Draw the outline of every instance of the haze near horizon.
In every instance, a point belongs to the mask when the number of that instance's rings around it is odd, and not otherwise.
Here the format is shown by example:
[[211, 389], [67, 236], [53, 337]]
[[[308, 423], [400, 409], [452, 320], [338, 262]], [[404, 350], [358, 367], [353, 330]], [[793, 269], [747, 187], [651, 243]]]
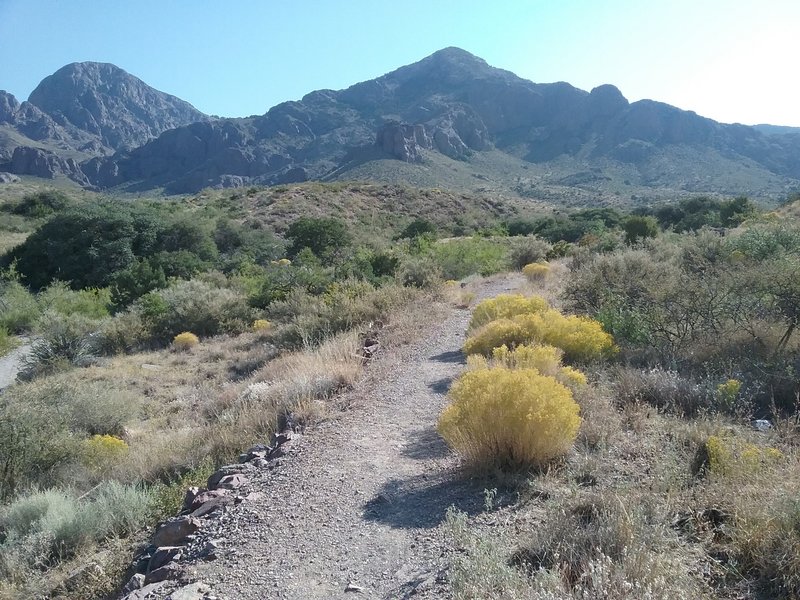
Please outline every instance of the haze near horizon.
[[298, 99], [315, 89], [341, 89], [419, 60], [443, 47], [456, 46], [534, 82], [566, 81], [586, 91], [605, 83], [616, 85], [631, 102], [646, 98], [665, 102], [722, 122], [800, 126], [800, 108], [796, 102], [800, 85], [791, 74], [794, 25], [800, 21], [800, 4], [786, 0], [765, 3], [708, 1], [698, 5], [687, 0], [643, 4], [629, 0], [612, 0], [603, 4], [586, 2], [500, 1], [489, 8], [477, 1], [429, 3], [410, 0], [401, 7], [355, 0], [345, 4], [303, 1], [285, 5], [246, 0], [224, 8], [215, 2], [180, 0], [166, 4], [150, 0], [131, 5], [76, 0], [67, 4], [40, 0], [0, 0], [0, 54], [25, 58], [0, 62], [0, 87], [25, 100], [40, 80], [71, 61], [111, 62], [158, 89], [188, 101], [205, 113], [231, 117], [261, 114], [282, 101]]

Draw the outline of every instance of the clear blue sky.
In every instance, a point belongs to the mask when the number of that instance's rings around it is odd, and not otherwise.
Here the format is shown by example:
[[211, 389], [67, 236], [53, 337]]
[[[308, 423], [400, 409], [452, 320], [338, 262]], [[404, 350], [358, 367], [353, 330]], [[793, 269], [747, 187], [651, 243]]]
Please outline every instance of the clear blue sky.
[[179, 96], [205, 112], [225, 116], [261, 115], [271, 106], [321, 88], [339, 89], [416, 61], [445, 46], [457, 46], [535, 82], [567, 81], [586, 90], [603, 83], [615, 83], [629, 100], [653, 98], [726, 122], [767, 123], [800, 126], [800, 79], [798, 75], [800, 0], [679, 0], [660, 2], [644, 0], [498, 0], [494, 1], [408, 0], [397, 2], [358, 0], [257, 0], [218, 2], [203, 0], [0, 0], [0, 87], [24, 100], [41, 79], [69, 62], [89, 60], [114, 63], [158, 89]]

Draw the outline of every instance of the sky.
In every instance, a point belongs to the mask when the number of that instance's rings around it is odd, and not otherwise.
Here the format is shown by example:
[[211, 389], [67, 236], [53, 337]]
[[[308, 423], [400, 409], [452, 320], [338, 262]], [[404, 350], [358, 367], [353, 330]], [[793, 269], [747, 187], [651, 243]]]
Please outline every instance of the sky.
[[158, 89], [188, 101], [205, 113], [228, 117], [262, 114], [279, 102], [298, 99], [315, 89], [340, 89], [415, 62], [444, 47], [457, 46], [522, 77], [541, 83], [565, 81], [586, 91], [606, 82], [616, 85], [629, 100], [655, 99], [720, 121], [800, 126], [797, 30], [800, 26], [800, 0], [676, 0], [663, 2], [652, 0], [406, 0], [399, 2], [356, 0], [133, 0], [0, 0], [0, 87], [25, 100], [41, 79], [68, 63], [79, 61], [111, 62]]

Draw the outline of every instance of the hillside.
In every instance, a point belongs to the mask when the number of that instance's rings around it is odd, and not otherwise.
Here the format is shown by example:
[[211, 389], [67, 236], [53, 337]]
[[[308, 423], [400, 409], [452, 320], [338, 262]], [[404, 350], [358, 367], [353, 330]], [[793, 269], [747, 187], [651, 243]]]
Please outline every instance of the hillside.
[[[259, 184], [273, 185], [311, 180], [360, 180], [434, 186], [508, 194], [554, 202], [626, 204], [640, 197], [659, 198], [701, 193], [743, 195], [774, 202], [800, 187], [800, 138], [789, 129], [724, 124], [649, 99], [630, 103], [614, 85], [602, 85], [588, 93], [563, 82], [544, 84], [530, 82], [457, 48], [446, 48], [420, 61], [343, 90], [319, 90], [274, 107], [261, 116], [209, 120], [186, 103], [156, 91], [111, 64], [91, 63], [70, 64], [44, 80], [23, 105], [7, 97], [0, 112], [0, 122], [37, 143], [6, 135], [4, 171], [27, 174], [64, 173], [84, 185], [129, 192], [155, 189], [171, 194], [192, 193], [207, 187], [238, 187]], [[12, 160], [13, 145], [38, 147], [32, 158]], [[79, 151], [79, 168], [58, 163], [68, 151]], [[37, 139], [30, 131], [46, 129]]]

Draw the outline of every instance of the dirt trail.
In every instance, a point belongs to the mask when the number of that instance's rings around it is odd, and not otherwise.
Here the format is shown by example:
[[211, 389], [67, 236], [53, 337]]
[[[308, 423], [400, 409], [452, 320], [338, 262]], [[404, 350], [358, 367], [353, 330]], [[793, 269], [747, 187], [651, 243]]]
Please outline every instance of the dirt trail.
[[0, 358], [0, 391], [14, 383], [23, 361], [31, 349], [31, 345], [26, 339], [24, 343], [13, 350], [6, 355]]
[[[483, 508], [483, 488], [458, 475], [456, 460], [434, 429], [451, 380], [464, 368], [461, 351], [470, 311], [453, 309], [427, 338], [417, 343], [399, 362], [382, 371], [379, 380], [369, 377], [352, 392], [356, 404], [351, 411], [314, 431], [300, 446], [300, 451], [248, 487], [257, 492], [223, 518], [218, 561], [198, 562], [190, 569], [192, 577], [211, 585], [214, 595], [227, 600], [277, 598], [294, 599], [351, 598], [360, 594], [345, 592], [348, 585], [361, 587], [361, 598], [440, 598], [445, 592], [439, 575], [442, 568], [442, 539], [438, 527], [451, 504], [470, 513]], [[478, 289], [478, 299], [519, 287], [520, 280], [513, 278], [487, 282]]]

